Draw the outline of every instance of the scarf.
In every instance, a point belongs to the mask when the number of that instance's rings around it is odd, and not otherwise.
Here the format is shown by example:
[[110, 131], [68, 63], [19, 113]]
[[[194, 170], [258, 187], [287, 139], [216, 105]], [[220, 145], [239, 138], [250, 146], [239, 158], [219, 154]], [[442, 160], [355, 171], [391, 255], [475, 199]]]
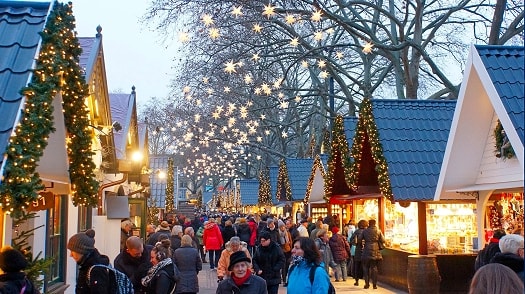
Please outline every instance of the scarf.
[[292, 266], [296, 266], [304, 260], [304, 257], [302, 256], [294, 256], [296, 255], [292, 256]]
[[239, 287], [242, 285], [250, 278], [251, 274], [251, 270], [248, 269], [244, 277], [238, 277], [233, 274], [232, 273], [231, 278], [237, 287]]
[[147, 275], [143, 278], [142, 278], [141, 282], [143, 286], [148, 287], [150, 283], [153, 278], [158, 272], [161, 269], [168, 265], [172, 264], [172, 260], [171, 258], [167, 258], [161, 261], [157, 264], [149, 269]]
[[288, 235], [286, 231], [282, 231], [279, 229], [280, 244], [283, 245], [289, 243]]

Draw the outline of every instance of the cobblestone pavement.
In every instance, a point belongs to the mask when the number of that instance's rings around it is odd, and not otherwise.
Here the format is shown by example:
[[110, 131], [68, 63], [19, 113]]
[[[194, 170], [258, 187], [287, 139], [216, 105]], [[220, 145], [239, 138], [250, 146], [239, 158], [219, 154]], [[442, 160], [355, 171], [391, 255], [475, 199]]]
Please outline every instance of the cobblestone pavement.
[[[387, 285], [384, 285], [380, 283], [378, 285], [378, 289], [364, 289], [362, 280], [360, 286], [353, 286], [353, 280], [348, 279], [346, 282], [339, 282], [335, 283], [332, 277], [332, 282], [335, 288], [337, 293], [354, 293], [358, 294], [363, 293], [388, 294], [406, 294], [407, 292], [393, 288]], [[205, 263], [207, 264], [203, 264], [203, 271], [200, 272], [198, 276], [199, 278], [199, 286], [200, 290], [199, 294], [215, 294], [216, 289], [217, 285], [217, 280], [216, 271], [211, 271], [209, 268], [209, 264]], [[279, 287], [279, 294], [286, 294], [286, 287]]]

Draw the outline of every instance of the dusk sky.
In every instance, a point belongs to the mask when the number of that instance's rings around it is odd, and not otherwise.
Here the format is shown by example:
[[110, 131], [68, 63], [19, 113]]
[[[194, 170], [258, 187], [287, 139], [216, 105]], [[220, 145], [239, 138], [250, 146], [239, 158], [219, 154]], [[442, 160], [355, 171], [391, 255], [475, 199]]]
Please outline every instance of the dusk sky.
[[140, 20], [144, 15], [150, 1], [142, 0], [78, 0], [73, 2], [73, 10], [76, 21], [78, 37], [95, 37], [97, 25], [102, 26], [103, 44], [108, 87], [110, 92], [120, 91], [124, 93], [131, 93], [131, 87], [135, 84], [138, 104], [143, 104], [152, 97], [165, 98], [169, 92], [168, 85], [174, 73], [171, 67], [174, 63], [172, 61], [176, 51], [176, 41], [163, 43], [157, 32], [153, 32]]

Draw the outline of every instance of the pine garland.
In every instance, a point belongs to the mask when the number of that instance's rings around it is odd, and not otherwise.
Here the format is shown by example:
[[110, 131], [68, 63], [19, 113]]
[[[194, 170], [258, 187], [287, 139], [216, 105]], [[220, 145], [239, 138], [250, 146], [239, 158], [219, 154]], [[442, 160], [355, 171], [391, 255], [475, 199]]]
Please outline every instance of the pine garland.
[[276, 198], [280, 201], [291, 201], [292, 199], [291, 185], [290, 183], [289, 176], [285, 159], [281, 159], [280, 163], [278, 176], [277, 183], [277, 193]]
[[270, 187], [269, 170], [268, 168], [265, 168], [260, 171], [259, 176], [259, 182], [258, 201], [258, 205], [261, 206], [265, 206], [272, 205], [271, 191]]
[[328, 162], [327, 161], [328, 170], [325, 176], [325, 192], [324, 199], [328, 202], [332, 195], [332, 190], [335, 180], [335, 170], [337, 165], [341, 164], [343, 168], [346, 184], [347, 182], [348, 187], [352, 187], [350, 168], [351, 164], [348, 142], [344, 130], [344, 121], [342, 116], [337, 116], [334, 122], [332, 132], [332, 140], [330, 144]]
[[167, 170], [167, 182], [166, 187], [165, 208], [165, 212], [168, 213], [173, 213], [175, 209], [174, 204], [174, 171], [174, 161], [172, 157], [168, 157]]
[[44, 152], [50, 133], [55, 131], [53, 124], [53, 110], [52, 103], [55, 96], [61, 91], [63, 99], [64, 117], [68, 134], [67, 145], [69, 160], [69, 170], [72, 187], [72, 199], [74, 205], [96, 206], [98, 185], [94, 172], [95, 166], [92, 160], [91, 139], [91, 132], [88, 128], [89, 121], [88, 112], [84, 103], [84, 99], [88, 94], [88, 89], [79, 65], [80, 47], [74, 31], [75, 23], [71, 4], [63, 4], [55, 2], [54, 7], [49, 16], [44, 31], [40, 33], [42, 40], [41, 48], [31, 80], [28, 86], [23, 88], [20, 93], [26, 97], [21, 119], [15, 130], [15, 135], [11, 137], [6, 152], [5, 179], [0, 186], [0, 194], [3, 196], [0, 201], [3, 210], [9, 213], [18, 214], [32, 202], [38, 198], [38, 191], [42, 190], [44, 186], [36, 170], [37, 164]]

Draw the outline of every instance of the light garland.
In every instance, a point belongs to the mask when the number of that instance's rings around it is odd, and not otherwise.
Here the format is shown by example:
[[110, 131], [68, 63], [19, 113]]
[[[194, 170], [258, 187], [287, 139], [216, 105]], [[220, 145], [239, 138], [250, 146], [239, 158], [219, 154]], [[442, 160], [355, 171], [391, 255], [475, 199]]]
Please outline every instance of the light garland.
[[325, 179], [326, 177], [326, 173], [323, 166], [321, 159], [319, 155], [316, 155], [314, 159], [313, 168], [312, 166], [312, 171], [309, 178], [306, 189], [306, 194], [304, 199], [304, 203], [307, 204], [310, 200], [311, 193], [315, 176], [315, 172], [318, 168], [320, 170], [322, 178]]
[[40, 51], [31, 81], [27, 87], [21, 89], [21, 93], [26, 96], [22, 118], [9, 142], [6, 152], [6, 160], [4, 180], [0, 186], [1, 199], [0, 204], [5, 212], [15, 214], [19, 213], [38, 197], [38, 193], [44, 186], [36, 170], [37, 164], [47, 144], [50, 133], [55, 131], [53, 124], [53, 99], [60, 90], [63, 98], [64, 117], [68, 135], [67, 146], [73, 205], [81, 205], [96, 206], [98, 185], [94, 173], [95, 166], [92, 160], [91, 139], [91, 133], [88, 129], [88, 111], [84, 104], [84, 98], [88, 93], [88, 88], [81, 73], [81, 69], [78, 63], [81, 49], [74, 32], [75, 28], [71, 5], [55, 2], [54, 7], [49, 16], [44, 31], [40, 33], [42, 40]]
[[279, 171], [277, 181], [277, 193], [276, 197], [278, 201], [291, 201], [292, 199], [291, 185], [290, 183], [288, 171], [285, 159], [281, 159], [279, 167]]
[[166, 213], [170, 213], [174, 212], [174, 161], [172, 157], [168, 157], [167, 168], [167, 181], [166, 185], [165, 206], [165, 211]]
[[259, 183], [258, 204], [259, 206], [263, 206], [272, 205], [271, 188], [270, 190], [269, 168], [265, 168], [260, 171], [259, 176]]
[[325, 187], [324, 185], [325, 193], [324, 198], [328, 203], [332, 195], [332, 193], [335, 182], [336, 171], [337, 167], [341, 167], [344, 174], [345, 181], [349, 188], [351, 188], [353, 183], [351, 176], [351, 164], [348, 143], [344, 131], [344, 122], [342, 116], [337, 116], [334, 121], [332, 132], [332, 140], [330, 145], [330, 149], [328, 161], [328, 171], [325, 177]]

